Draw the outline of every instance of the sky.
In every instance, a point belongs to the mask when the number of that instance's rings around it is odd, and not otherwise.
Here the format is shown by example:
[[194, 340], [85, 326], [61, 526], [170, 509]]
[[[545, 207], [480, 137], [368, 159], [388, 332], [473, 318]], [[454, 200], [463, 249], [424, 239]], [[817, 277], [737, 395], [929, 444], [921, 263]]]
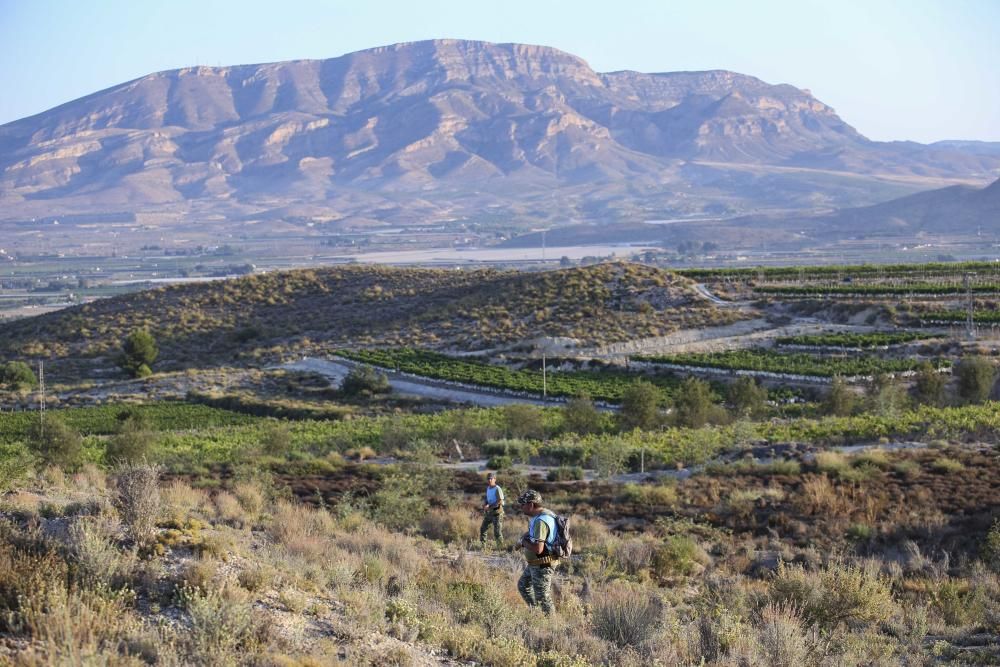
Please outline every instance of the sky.
[[283, 0], [279, 2], [203, 0], [0, 0], [0, 124], [22, 118], [108, 87], [158, 71], [196, 65], [233, 65], [299, 59], [324, 59], [375, 46], [434, 38], [453, 38], [548, 45], [580, 56], [599, 72], [627, 69], [650, 72], [727, 69], [807, 89], [870, 139], [930, 141], [949, 139], [1000, 141], [1000, 0], [530, 0]]

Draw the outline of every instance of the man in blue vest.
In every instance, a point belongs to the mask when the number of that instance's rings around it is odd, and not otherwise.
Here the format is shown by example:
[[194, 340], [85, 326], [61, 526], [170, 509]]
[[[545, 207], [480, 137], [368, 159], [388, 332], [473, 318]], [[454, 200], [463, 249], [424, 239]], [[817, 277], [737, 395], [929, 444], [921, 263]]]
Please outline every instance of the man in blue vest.
[[523, 550], [527, 563], [517, 585], [519, 593], [530, 607], [539, 606], [546, 615], [550, 615], [555, 610], [551, 595], [551, 583], [557, 559], [551, 555], [550, 550], [557, 537], [557, 527], [555, 514], [541, 506], [542, 498], [538, 492], [528, 489], [518, 497], [517, 502], [522, 512], [529, 517], [528, 531], [521, 538], [517, 546]]
[[480, 529], [480, 542], [484, 548], [486, 543], [488, 528], [492, 525], [497, 548], [502, 548], [502, 532], [504, 513], [504, 496], [502, 488], [496, 484], [496, 473], [490, 472], [487, 477], [488, 485], [484, 497], [483, 507], [484, 517]]

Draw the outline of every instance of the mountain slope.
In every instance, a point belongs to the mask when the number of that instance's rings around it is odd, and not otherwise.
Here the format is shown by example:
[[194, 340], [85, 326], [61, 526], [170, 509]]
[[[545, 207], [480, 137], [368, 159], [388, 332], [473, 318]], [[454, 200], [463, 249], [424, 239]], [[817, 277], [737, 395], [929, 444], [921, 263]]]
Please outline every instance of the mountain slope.
[[[466, 217], [487, 203], [506, 205], [511, 198], [530, 209], [563, 206], [549, 197], [554, 187], [573, 205], [572, 216], [588, 218], [625, 215], [624, 199], [686, 215], [723, 200], [733, 213], [753, 208], [878, 201], [887, 192], [871, 175], [900, 182], [904, 192], [951, 181], [980, 182], [1000, 168], [1000, 156], [868, 141], [807, 91], [725, 71], [648, 74], [633, 72], [596, 73], [580, 58], [546, 47], [451, 40], [439, 40], [382, 47], [331, 59], [216, 68], [200, 67], [155, 73], [0, 127], [0, 201], [7, 216], [148, 210], [233, 216], [287, 213], [285, 207], [311, 204], [340, 216], [386, 218], [384, 208], [398, 207], [416, 218]], [[828, 171], [863, 177], [865, 185], [846, 187]]]
[[965, 186], [956, 186], [920, 193], [873, 206], [844, 210], [817, 222], [829, 233], [892, 233], [913, 238], [922, 233], [939, 234], [973, 234], [981, 231], [995, 234], [1000, 216], [1000, 179], [985, 188], [976, 188]]

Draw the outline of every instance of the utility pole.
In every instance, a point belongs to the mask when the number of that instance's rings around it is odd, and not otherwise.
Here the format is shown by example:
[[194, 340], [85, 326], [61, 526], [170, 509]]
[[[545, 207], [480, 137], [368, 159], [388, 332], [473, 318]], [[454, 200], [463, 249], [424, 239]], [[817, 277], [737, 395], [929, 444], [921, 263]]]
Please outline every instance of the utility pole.
[[44, 367], [44, 361], [39, 360], [38, 375], [40, 392], [39, 403], [40, 432], [43, 438], [44, 436], [44, 427], [45, 403], [45, 390]]
[[966, 293], [967, 307], [966, 330], [966, 335], [969, 340], [976, 340], [976, 334], [974, 312], [974, 305], [970, 278], [976, 274], [972, 273], [966, 273], [963, 278]]

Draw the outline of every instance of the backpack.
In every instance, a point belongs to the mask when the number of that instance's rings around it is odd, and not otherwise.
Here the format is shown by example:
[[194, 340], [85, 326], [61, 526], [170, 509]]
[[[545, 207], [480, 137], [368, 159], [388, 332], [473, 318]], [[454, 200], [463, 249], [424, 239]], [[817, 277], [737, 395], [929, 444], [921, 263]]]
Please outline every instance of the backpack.
[[550, 554], [556, 558], [567, 558], [572, 555], [573, 547], [572, 538], [569, 532], [569, 517], [562, 515], [556, 515], [555, 520], [557, 528], [557, 533], [556, 538], [550, 548]]

